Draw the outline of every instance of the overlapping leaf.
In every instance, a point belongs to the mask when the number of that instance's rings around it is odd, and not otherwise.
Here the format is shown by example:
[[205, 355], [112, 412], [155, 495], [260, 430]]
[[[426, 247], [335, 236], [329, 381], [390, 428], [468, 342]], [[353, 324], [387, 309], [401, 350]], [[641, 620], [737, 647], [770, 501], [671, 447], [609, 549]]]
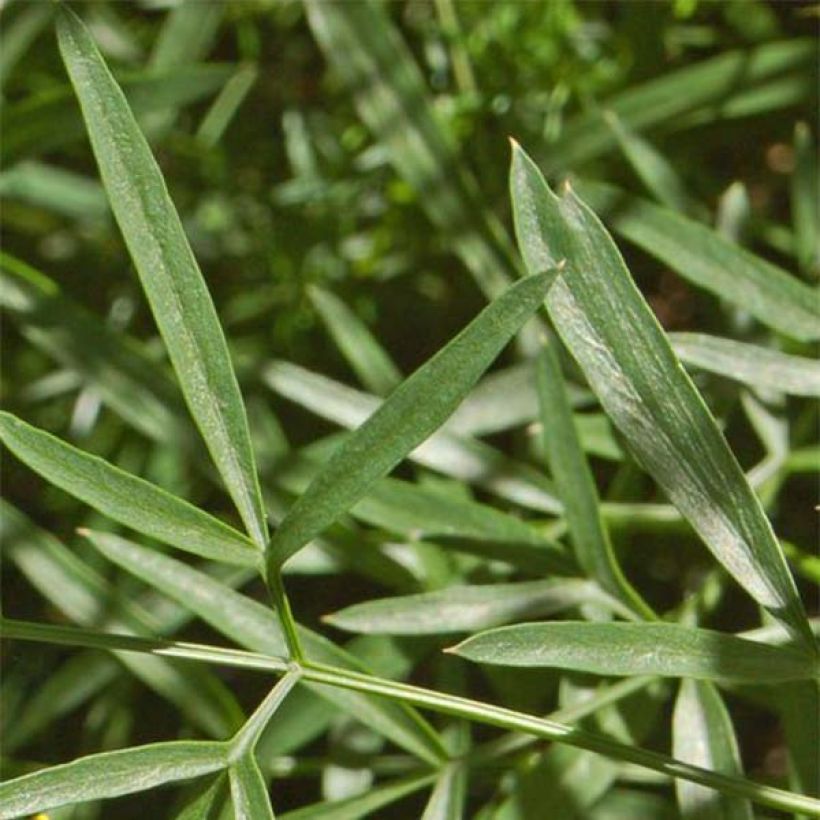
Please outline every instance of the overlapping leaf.
[[52, 483], [116, 521], [181, 549], [215, 560], [241, 565], [251, 566], [259, 564], [259, 552], [248, 538], [222, 522], [181, 499], [144, 480], [123, 471], [100, 458], [84, 452], [28, 424], [8, 413], [0, 413], [0, 440], [25, 463]]
[[343, 444], [282, 521], [271, 542], [269, 553], [271, 563], [279, 566], [357, 501], [373, 482], [387, 473], [443, 423], [501, 350], [532, 314], [543, 299], [553, 280], [552, 273], [539, 273], [515, 284], [493, 302], [444, 348], [399, 386], [385, 403]]
[[518, 240], [529, 270], [534, 271], [565, 262], [546, 300], [553, 323], [613, 422], [619, 428], [641, 464], [654, 478], [724, 566], [755, 600], [784, 622], [814, 651], [815, 645], [801, 601], [772, 528], [741, 469], [703, 401], [675, 357], [665, 335], [634, 284], [615, 245], [593, 213], [569, 190], [560, 198], [551, 193], [538, 169], [519, 147], [514, 146], [511, 185]]
[[159, 169], [121, 91], [108, 70], [83, 23], [71, 12], [62, 9], [58, 19], [58, 38], [63, 59], [81, 105], [91, 143], [113, 211], [138, 272], [193, 417], [253, 540], [263, 548], [267, 540], [267, 529], [244, 407], [217, 314]]

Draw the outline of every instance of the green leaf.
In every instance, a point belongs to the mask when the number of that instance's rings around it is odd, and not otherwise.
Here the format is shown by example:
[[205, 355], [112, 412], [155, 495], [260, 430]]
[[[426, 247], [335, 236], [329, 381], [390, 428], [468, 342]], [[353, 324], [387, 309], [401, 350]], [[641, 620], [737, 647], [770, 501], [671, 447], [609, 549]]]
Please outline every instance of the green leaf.
[[811, 288], [785, 271], [722, 237], [711, 229], [680, 214], [629, 194], [611, 185], [595, 182], [579, 181], [576, 188], [595, 210], [603, 215], [614, 231], [670, 267], [688, 281], [747, 311], [764, 324], [790, 337], [803, 341], [820, 339], [820, 304]]
[[560, 668], [602, 675], [652, 675], [762, 684], [772, 684], [818, 677], [820, 670], [814, 657], [801, 651], [765, 644], [710, 630], [691, 628], [669, 623], [593, 623], [568, 621], [526, 624], [496, 628], [470, 638], [448, 651], [473, 661], [498, 665]]
[[9, 23], [7, 17], [7, 9], [0, 38], [0, 90], [4, 87], [9, 76], [20, 59], [27, 52], [42, 30], [49, 22], [54, 12], [53, 7], [49, 4], [39, 4], [18, 5], [16, 17]]
[[[552, 494], [552, 485], [539, 472], [507, 456], [497, 449], [481, 441], [453, 433], [446, 424], [408, 455], [409, 459], [462, 481], [475, 484], [499, 496], [527, 508], [554, 513], [560, 511], [560, 504]], [[325, 418], [349, 428], [360, 426], [381, 406], [377, 398], [290, 363], [277, 361], [267, 365], [261, 377], [270, 388]]]
[[[640, 85], [630, 87], [603, 102], [603, 109], [612, 111], [633, 130], [641, 132], [659, 125], [678, 129], [692, 124], [692, 120], [681, 115], [701, 111], [709, 121], [717, 116], [726, 117], [731, 100], [755, 99], [752, 95], [775, 79], [797, 80], [798, 88], [811, 95], [815, 43], [809, 39], [792, 40], [768, 43], [753, 49], [730, 51], [654, 78]], [[548, 174], [578, 166], [615, 148], [617, 138], [602, 120], [601, 109], [593, 108], [573, 117], [563, 130], [560, 139], [545, 149], [543, 167]], [[794, 95], [784, 94], [781, 86], [780, 93], [763, 101], [771, 110], [793, 103]]]
[[603, 116], [606, 123], [612, 131], [623, 154], [648, 191], [652, 194], [657, 201], [675, 211], [687, 211], [690, 202], [679, 176], [671, 165], [648, 141], [633, 131], [613, 111], [606, 111]]
[[513, 156], [511, 184], [517, 236], [529, 270], [542, 270], [565, 259], [565, 267], [548, 294], [547, 307], [556, 329], [585, 374], [606, 413], [623, 434], [640, 464], [649, 472], [719, 560], [748, 593], [816, 651], [816, 645], [786, 561], [763, 510], [703, 400], [679, 364], [663, 332], [631, 278], [614, 243], [593, 213], [569, 191], [561, 199], [552, 193], [533, 162], [516, 145]]
[[327, 616], [323, 620], [335, 627], [353, 632], [400, 635], [442, 634], [475, 631], [526, 618], [542, 617], [587, 603], [622, 612], [623, 608], [618, 601], [605, 594], [593, 581], [563, 578], [553, 580], [471, 586], [456, 586], [432, 592], [374, 600], [351, 606]]
[[643, 617], [653, 619], [654, 613], [631, 586], [620, 569], [600, 513], [600, 502], [592, 473], [582, 450], [572, 414], [556, 349], [557, 340], [550, 340], [545, 343], [537, 364], [536, 376], [545, 446], [550, 469], [564, 507], [564, 514], [578, 562], [582, 569], [604, 589]]
[[58, 19], [58, 36], [61, 53], [82, 109], [95, 157], [114, 213], [136, 267], [192, 415], [253, 540], [262, 548], [267, 541], [267, 527], [257, 479], [244, 407], [223, 334], [209, 294], [160, 171], [120, 89], [106, 67], [88, 31], [76, 15], [62, 7]]
[[93, 755], [4, 782], [0, 786], [0, 819], [5, 820], [25, 814], [33, 814], [61, 806], [135, 793], [168, 783], [200, 776], [219, 770], [226, 765], [225, 744], [214, 742], [178, 741], [149, 745]]
[[307, 290], [311, 300], [323, 320], [337, 345], [365, 388], [377, 395], [385, 396], [403, 380], [400, 371], [363, 322], [339, 299], [331, 292], [314, 285]]
[[98, 457], [85, 453], [7, 413], [0, 413], [0, 438], [10, 450], [32, 469], [52, 483], [116, 521], [178, 548], [210, 559], [239, 565], [254, 566], [258, 564], [259, 553], [250, 540], [232, 528], [188, 503], [141, 479], [124, 472]]
[[135, 339], [114, 331], [110, 326], [63, 294], [55, 282], [9, 254], [0, 253], [0, 304], [20, 326], [24, 337], [65, 367], [81, 375], [85, 383], [94, 387], [105, 403], [136, 429], [155, 440], [178, 444], [192, 440], [195, 432], [188, 425], [183, 401], [175, 384], [157, 364], [149, 358]]
[[805, 794], [816, 796], [820, 793], [820, 686], [816, 680], [789, 684], [779, 688], [775, 694], [775, 705], [779, 714], [785, 737], [785, 744], [788, 754], [791, 786]]
[[463, 763], [455, 762], [446, 766], [439, 776], [424, 810], [421, 820], [462, 820], [465, 810], [468, 768]]
[[[173, 559], [116, 536], [99, 533], [88, 533], [92, 543], [106, 557], [160, 591], [189, 608], [216, 629], [240, 645], [257, 652], [285, 658], [287, 651], [279, 619], [274, 611], [224, 586], [200, 572]], [[443, 754], [436, 736], [430, 726], [411, 709], [353, 693], [306, 684], [318, 694], [350, 712], [355, 717], [423, 759], [436, 764]], [[300, 636], [309, 659], [351, 669], [361, 669], [361, 664], [343, 650], [309, 630], [300, 629]]]
[[281, 815], [281, 820], [359, 820], [425, 787], [434, 779], [435, 775], [423, 775], [410, 777], [368, 790], [365, 794], [338, 801], [316, 803]]
[[[429, 538], [463, 551], [495, 558], [538, 572], [571, 572], [573, 567], [561, 546], [542, 535], [532, 526], [515, 516], [503, 513], [495, 508], [471, 500], [451, 497], [431, 489], [393, 478], [383, 478], [369, 488], [366, 495], [349, 510], [353, 517], [413, 540]], [[276, 480], [279, 485], [296, 494], [303, 492], [322, 467], [310, 459], [293, 455], [277, 469]]]
[[[4, 553], [51, 605], [76, 623], [144, 636], [156, 634], [159, 625], [153, 615], [137, 604], [123, 599], [116, 590], [76, 555], [48, 533], [36, 528], [20, 512], [0, 501]], [[160, 658], [119, 654], [118, 659], [127, 670], [151, 689], [177, 707], [196, 726], [208, 735], [220, 738], [232, 733], [243, 720], [242, 711], [227, 687], [214, 676], [206, 672], [197, 674], [190, 667]], [[45, 706], [49, 710], [64, 708], [63, 703], [71, 694], [63, 689], [58, 700]], [[87, 679], [81, 682], [78, 695], [95, 675], [92, 663], [86, 670]]]
[[269, 565], [280, 566], [358, 500], [375, 480], [385, 475], [444, 422], [509, 340], [532, 314], [543, 299], [553, 280], [553, 275], [541, 273], [527, 278], [514, 285], [486, 308], [444, 348], [408, 378], [372, 416], [348, 438], [283, 519], [272, 540], [269, 549]]
[[235, 116], [247, 96], [255, 84], [259, 74], [258, 69], [253, 65], [245, 65], [238, 70], [228, 81], [211, 106], [202, 121], [197, 131], [197, 138], [204, 146], [211, 148], [217, 144]]
[[[710, 769], [738, 775], [743, 775], [740, 755], [730, 716], [716, 688], [710, 683], [693, 680], [683, 680], [675, 704], [673, 720], [673, 752], [677, 758]], [[675, 783], [678, 804], [683, 820], [752, 820], [752, 810], [748, 801], [723, 795], [719, 792], [678, 779]]]
[[102, 187], [98, 182], [78, 173], [34, 160], [25, 160], [0, 173], [0, 195], [6, 201], [20, 201], [82, 222], [92, 222], [106, 219], [109, 213], [108, 204]]
[[820, 207], [817, 194], [820, 183], [820, 170], [818, 170], [817, 153], [809, 126], [801, 122], [796, 125], [794, 134], [795, 164], [791, 180], [791, 213], [794, 230], [796, 254], [801, 270], [815, 277], [820, 276]]
[[247, 669], [282, 673], [290, 667], [285, 659], [262, 653], [257, 653], [165, 639], [144, 638], [130, 634], [102, 632], [98, 630], [75, 627], [55, 626], [47, 624], [4, 618], [0, 616], [0, 635], [7, 639], [103, 650], [110, 652], [135, 653], [175, 658], [241, 669]]
[[204, 778], [192, 786], [186, 801], [182, 807], [174, 816], [174, 820], [219, 820], [223, 817], [222, 812], [228, 800], [229, 790], [227, 773], [223, 771], [216, 775]]
[[[64, 147], [81, 139], [84, 134], [83, 123], [70, 87], [66, 86], [55, 90], [49, 89], [35, 96], [4, 108], [3, 140], [0, 149], [0, 157], [4, 166], [29, 155], [41, 155]], [[130, 72], [121, 76], [121, 83], [132, 109], [142, 122], [149, 114], [197, 101], [221, 88], [234, 71], [232, 65], [206, 64], [194, 64], [161, 71]]]
[[121, 672], [120, 664], [114, 659], [96, 652], [82, 652], [74, 655], [54, 670], [36, 691], [30, 691], [22, 708], [0, 726], [3, 739], [3, 751], [6, 756], [12, 756], [18, 748], [36, 738], [49, 727], [87, 701], [115, 680]]
[[674, 333], [669, 336], [674, 351], [684, 363], [752, 386], [766, 388], [798, 396], [820, 397], [820, 363], [815, 359], [791, 355], [759, 346], [705, 334], [693, 333]]
[[273, 820], [274, 817], [267, 786], [257, 763], [252, 754], [245, 754], [230, 765], [229, 772], [231, 795], [236, 820]]
[[287, 674], [274, 686], [242, 728], [231, 741], [231, 747], [229, 751], [229, 758], [232, 762], [236, 759], [246, 756], [252, 756], [256, 749], [259, 739], [272, 717], [284, 701], [300, 678], [300, 671], [292, 671]]
[[160, 69], [181, 67], [207, 55], [214, 43], [225, 9], [221, 4], [209, 4], [205, 6], [183, 3], [172, 7], [166, 16], [154, 44], [149, 61], [152, 68]]

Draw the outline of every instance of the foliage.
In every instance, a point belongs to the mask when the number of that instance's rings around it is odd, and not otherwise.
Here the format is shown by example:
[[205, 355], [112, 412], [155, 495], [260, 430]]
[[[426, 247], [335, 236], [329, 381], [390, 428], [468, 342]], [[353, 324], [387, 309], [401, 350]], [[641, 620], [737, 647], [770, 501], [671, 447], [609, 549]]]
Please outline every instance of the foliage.
[[758, 2], [593, 3], [333, 2], [28, 3], [17, 0], [0, 10], [2, 125], [0, 300], [7, 314], [0, 435], [7, 449], [1, 518], [5, 610], [0, 817], [166, 816], [180, 818], [261, 817], [588, 818], [751, 818], [757, 810], [820, 817], [820, 684], [812, 484], [820, 465], [815, 401], [820, 393], [816, 134], [816, 53], [807, 8]]

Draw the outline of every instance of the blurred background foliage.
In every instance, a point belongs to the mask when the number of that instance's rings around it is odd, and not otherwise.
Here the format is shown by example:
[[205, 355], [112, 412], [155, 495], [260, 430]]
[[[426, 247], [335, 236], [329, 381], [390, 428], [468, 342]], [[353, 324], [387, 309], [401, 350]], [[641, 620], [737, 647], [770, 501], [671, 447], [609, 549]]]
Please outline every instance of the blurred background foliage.
[[[814, 284], [818, 275], [817, 257], [800, 253], [794, 210], [795, 122], [817, 123], [817, 4], [755, 0], [649, 2], [414, 0], [386, 3], [379, 21], [403, 40], [421, 83], [410, 76], [403, 114], [381, 131], [357, 107], [366, 93], [343, 69], [353, 53], [323, 48], [300, 3], [257, 0], [226, 2], [73, 2], [87, 21], [149, 136], [229, 338], [264, 465], [336, 428], [271, 392], [260, 377], [267, 362], [284, 358], [348, 384], [358, 381], [318, 311], [312, 285], [338, 295], [383, 345], [407, 375], [451, 337], [486, 301], [474, 272], [493, 268], [492, 258], [469, 262], [474, 249], [457, 231], [476, 231], [510, 271], [517, 265], [509, 250], [508, 139], [512, 135], [558, 180], [573, 172], [647, 196], [644, 184], [599, 115], [614, 101], [668, 79], [672, 83], [641, 99], [632, 123], [673, 167], [689, 214]], [[109, 328], [139, 340], [140, 352], [162, 366], [165, 355], [108, 208], [55, 45], [50, 2], [10, 1], [0, 11], [2, 250], [48, 277], [24, 274], [40, 297], [4, 288], [2, 394], [6, 406], [26, 419], [229, 518], [228, 504], [197, 467], [182, 437], [159, 443], [109, 409], [103, 365], [88, 349], [77, 354], [60, 325], [69, 318], [59, 301], [45, 308], [55, 286], [75, 305], [80, 328], [84, 309]], [[691, 285], [645, 251], [619, 241], [634, 276], [665, 327], [761, 339], [751, 319]], [[31, 760], [59, 760], [161, 731], [140, 726], [115, 689], [87, 715], [66, 720], [62, 731], [25, 746]], [[670, 607], [687, 589], [681, 578], [710, 563], [686, 530], [671, 528], [664, 553], [649, 557], [641, 536], [626, 537], [626, 569], [654, 602]], [[71, 544], [91, 567], [101, 560], [75, 539], [74, 528], [96, 520], [86, 509], [6, 458], [3, 494], [41, 527]], [[305, 569], [292, 594], [299, 617], [309, 622], [333, 608], [381, 593], [379, 570], [364, 570], [365, 579], [323, 574], [348, 565], [339, 556]], [[765, 453], [731, 383], [705, 375], [699, 380], [746, 468]], [[810, 546], [815, 524], [802, 513], [814, 487], [810, 474], [796, 474], [770, 491], [769, 508], [784, 536]], [[653, 501], [652, 486], [628, 460], [594, 459], [602, 492], [611, 501]], [[65, 652], [30, 649], [7, 662], [6, 705], [46, 679]], [[28, 585], [17, 567], [5, 563], [5, 609], [16, 617], [59, 618]], [[728, 52], [750, 55], [771, 46], [784, 50], [765, 71], [743, 68], [717, 93], [707, 91]], [[779, 744], [754, 725], [754, 709], [743, 726], [750, 774], [779, 774], [769, 755]], [[489, 673], [488, 683], [528, 709], [543, 703], [542, 677], [518, 673], [513, 687]], [[780, 409], [789, 420], [793, 447], [815, 444], [816, 408], [792, 401]], [[400, 144], [427, 123], [433, 130], [434, 181], [415, 176], [412, 149]], [[407, 590], [443, 586], [468, 564], [448, 569], [428, 556], [428, 565], [393, 586]], [[530, 435], [521, 429], [489, 437], [508, 453], [537, 465]], [[723, 617], [733, 630], [754, 622], [750, 606], [732, 592]], [[449, 493], [463, 491], [418, 468], [418, 479]], [[391, 67], [383, 64], [369, 91], [377, 94]], [[156, 725], [180, 720], [167, 705]], [[779, 340], [782, 349], [806, 353], [809, 347]], [[697, 75], [677, 74], [702, 64], [714, 66]], [[679, 541], [690, 542], [684, 559], [671, 546]], [[252, 703], [257, 690], [250, 683], [241, 700]], [[813, 128], [807, 128], [807, 152], [813, 156]]]

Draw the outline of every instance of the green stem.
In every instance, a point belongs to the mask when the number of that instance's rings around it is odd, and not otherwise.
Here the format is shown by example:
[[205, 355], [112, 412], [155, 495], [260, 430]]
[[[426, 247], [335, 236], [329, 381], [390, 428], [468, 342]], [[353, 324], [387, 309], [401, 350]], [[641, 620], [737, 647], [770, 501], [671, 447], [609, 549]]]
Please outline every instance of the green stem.
[[281, 569], [270, 567], [267, 576], [267, 582], [275, 607], [280, 619], [291, 659], [298, 663], [304, 662], [305, 657], [298, 634], [298, 629], [282, 582]]
[[[697, 783], [716, 790], [788, 812], [820, 818], [820, 800], [740, 778], [704, 769], [649, 750], [628, 746], [595, 733], [571, 727], [551, 719], [539, 718], [482, 702], [307, 661], [290, 665], [283, 659], [234, 650], [224, 650], [202, 645], [146, 639], [127, 635], [96, 633], [91, 630], [31, 623], [0, 618], [3, 637], [100, 648], [112, 651], [133, 651], [169, 655], [225, 665], [266, 669], [279, 673], [300, 671], [305, 680], [367, 693], [485, 724], [584, 749], [618, 760], [636, 764], [663, 774]], [[614, 686], [610, 697], [626, 695], [633, 686], [637, 689], [646, 684], [646, 678]], [[576, 710], [571, 709], [558, 713], [565, 719], [579, 716]]]
[[381, 679], [362, 674], [308, 662], [304, 668], [305, 678], [312, 681], [382, 696], [446, 714], [525, 733], [548, 740], [567, 744], [619, 760], [637, 764], [672, 777], [685, 779], [729, 794], [782, 810], [820, 817], [820, 800], [702, 768], [652, 751], [626, 745], [597, 734], [544, 719], [515, 712], [511, 710], [457, 696]]

